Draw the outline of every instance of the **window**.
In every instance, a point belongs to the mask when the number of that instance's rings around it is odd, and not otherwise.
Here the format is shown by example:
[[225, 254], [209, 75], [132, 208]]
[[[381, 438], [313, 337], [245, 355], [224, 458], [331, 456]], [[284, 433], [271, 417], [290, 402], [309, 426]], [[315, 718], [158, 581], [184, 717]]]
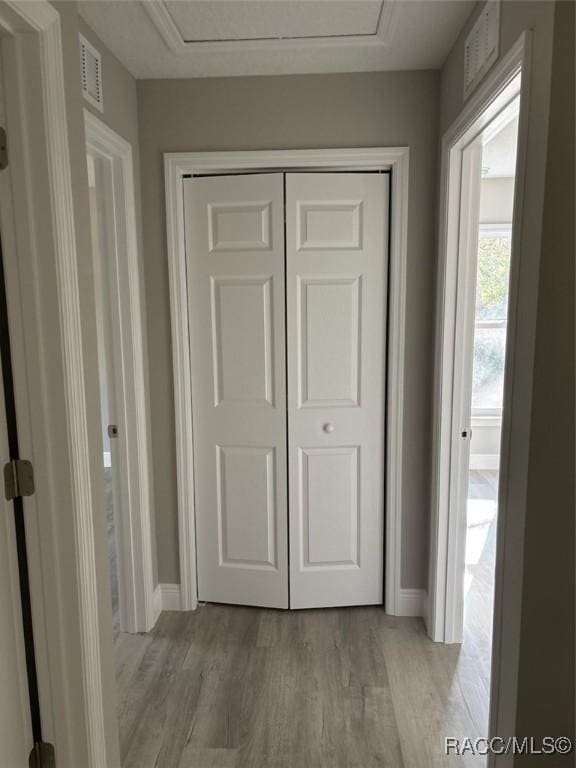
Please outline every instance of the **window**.
[[490, 225], [481, 224], [479, 235], [477, 272], [472, 399], [472, 416], [481, 417], [500, 417], [502, 409], [506, 333], [511, 245], [511, 224]]

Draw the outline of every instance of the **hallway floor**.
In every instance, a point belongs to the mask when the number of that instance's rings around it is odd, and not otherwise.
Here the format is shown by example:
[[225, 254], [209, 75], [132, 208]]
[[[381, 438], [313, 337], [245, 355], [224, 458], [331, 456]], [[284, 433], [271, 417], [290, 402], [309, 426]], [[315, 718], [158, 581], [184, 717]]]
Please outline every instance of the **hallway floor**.
[[[150, 635], [119, 635], [116, 647], [122, 768], [372, 768], [383, 766], [394, 768], [427, 768], [454, 765], [455, 758], [444, 756], [444, 736], [474, 737], [485, 734], [484, 708], [468, 704], [481, 699], [479, 657], [472, 645], [446, 646], [429, 642], [421, 619], [388, 617], [380, 607], [299, 611], [294, 612], [209, 604], [189, 613], [164, 612]], [[483, 758], [460, 757], [457, 765], [483, 765]]]
[[114, 641], [118, 638], [120, 629], [119, 606], [118, 560], [117, 552], [118, 548], [115, 527], [113, 499], [112, 470], [110, 467], [104, 467], [104, 494], [106, 511], [108, 555], [110, 568], [110, 580], [113, 634]]
[[467, 525], [463, 653], [470, 649], [475, 654], [478, 673], [477, 686], [471, 694], [477, 697], [475, 708], [483, 712], [482, 720], [488, 723], [488, 710], [490, 686], [496, 545], [498, 481], [498, 472], [494, 470], [471, 470], [469, 477], [469, 487]]

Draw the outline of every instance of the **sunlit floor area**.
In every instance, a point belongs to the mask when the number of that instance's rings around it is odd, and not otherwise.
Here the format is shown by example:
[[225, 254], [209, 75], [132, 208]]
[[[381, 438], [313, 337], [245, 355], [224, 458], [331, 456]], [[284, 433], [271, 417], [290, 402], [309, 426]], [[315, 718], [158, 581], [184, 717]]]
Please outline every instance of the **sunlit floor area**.
[[114, 640], [118, 637], [120, 624], [119, 621], [119, 596], [118, 573], [117, 540], [115, 528], [112, 481], [112, 469], [109, 467], [104, 467], [104, 491], [106, 511], [107, 531], [108, 555], [110, 567], [110, 581], [112, 614], [113, 634]]
[[[444, 736], [476, 736], [483, 732], [482, 713], [475, 710], [476, 693], [468, 700], [471, 687], [475, 692], [479, 676], [478, 655], [457, 646], [431, 643], [420, 619], [388, 617], [380, 607], [286, 611], [209, 604], [187, 613], [164, 612], [149, 635], [120, 635], [116, 644], [120, 737], [123, 768], [398, 768], [427, 768], [454, 765], [454, 757], [444, 756]], [[482, 765], [482, 757], [461, 757], [458, 765]]]
[[477, 688], [469, 691], [469, 698], [473, 695], [478, 697], [474, 704], [484, 731], [483, 736], [487, 733], [490, 678], [493, 611], [498, 481], [498, 470], [471, 470], [469, 476], [469, 491], [467, 515], [464, 630], [463, 655], [473, 654], [474, 658], [474, 666], [479, 674]]

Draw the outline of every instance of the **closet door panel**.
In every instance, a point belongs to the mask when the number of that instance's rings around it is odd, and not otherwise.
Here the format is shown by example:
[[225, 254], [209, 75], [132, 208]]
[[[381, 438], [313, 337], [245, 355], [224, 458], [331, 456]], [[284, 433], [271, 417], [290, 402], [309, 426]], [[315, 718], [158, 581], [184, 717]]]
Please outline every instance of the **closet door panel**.
[[198, 585], [199, 600], [284, 608], [288, 607], [287, 514], [286, 377], [285, 369], [284, 208], [282, 173], [185, 179], [185, 214], [192, 378]]
[[388, 217], [388, 176], [384, 174], [340, 173], [287, 173], [286, 178], [286, 217], [288, 397], [290, 576], [290, 603], [292, 608], [377, 604], [383, 600], [384, 475], [386, 322]]

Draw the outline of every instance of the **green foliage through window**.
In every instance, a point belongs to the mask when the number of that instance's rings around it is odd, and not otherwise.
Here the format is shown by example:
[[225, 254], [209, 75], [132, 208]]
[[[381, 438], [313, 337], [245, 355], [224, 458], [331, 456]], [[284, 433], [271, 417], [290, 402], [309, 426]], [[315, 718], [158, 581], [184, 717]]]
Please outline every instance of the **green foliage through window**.
[[505, 231], [499, 232], [481, 232], [479, 239], [476, 291], [476, 302], [472, 407], [476, 409], [499, 409], [502, 405], [502, 399], [506, 330], [505, 326], [507, 314], [511, 244], [510, 234]]
[[505, 319], [507, 311], [509, 273], [511, 245], [510, 237], [503, 233], [494, 235], [480, 235], [479, 243], [477, 277], [476, 310], [476, 320], [484, 320]]

